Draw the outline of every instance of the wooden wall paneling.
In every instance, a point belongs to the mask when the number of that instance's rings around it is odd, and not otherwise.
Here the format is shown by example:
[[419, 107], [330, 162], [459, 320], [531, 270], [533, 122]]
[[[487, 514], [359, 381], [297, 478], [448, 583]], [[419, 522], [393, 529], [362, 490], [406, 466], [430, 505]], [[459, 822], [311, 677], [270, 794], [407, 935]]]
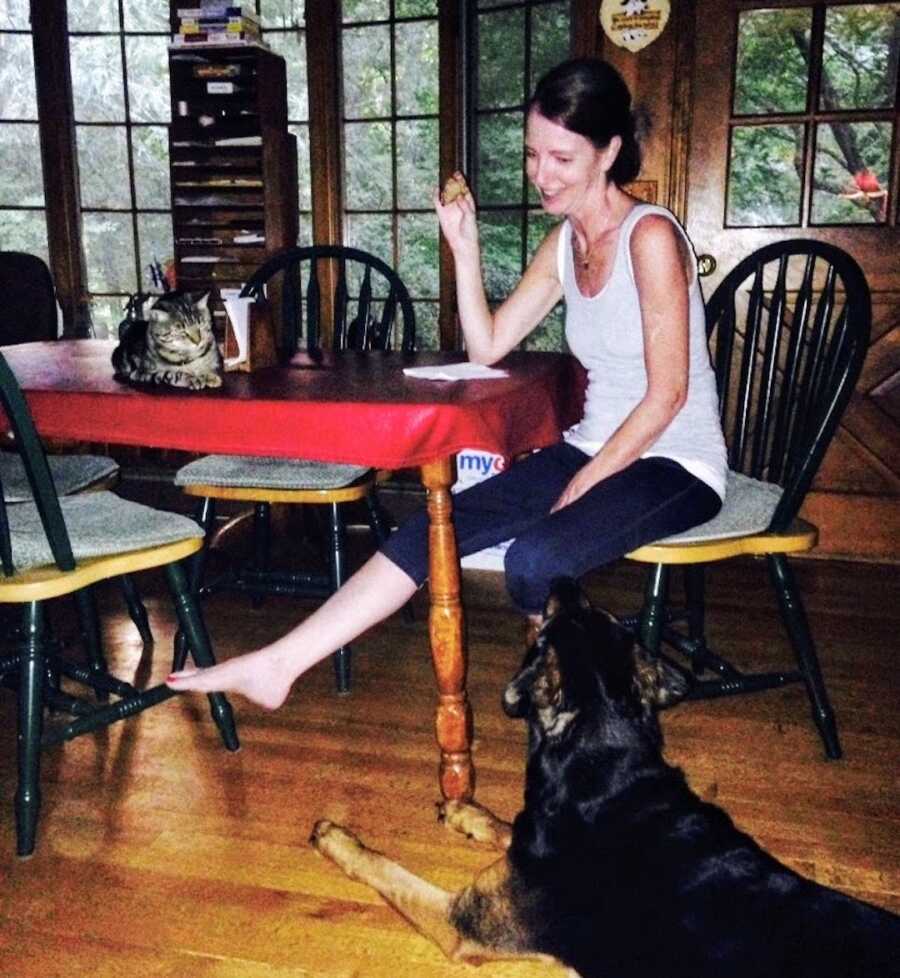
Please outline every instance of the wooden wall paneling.
[[31, 18], [37, 102], [49, 249], [50, 265], [63, 316], [63, 332], [67, 337], [89, 336], [91, 323], [87, 291], [87, 273], [81, 243], [81, 219], [74, 116], [67, 33], [67, 6], [65, 2], [49, 3], [31, 0]]
[[571, 53], [573, 57], [586, 57], [601, 56], [603, 32], [600, 27], [599, 18], [599, 0], [573, 0], [572, 7]]

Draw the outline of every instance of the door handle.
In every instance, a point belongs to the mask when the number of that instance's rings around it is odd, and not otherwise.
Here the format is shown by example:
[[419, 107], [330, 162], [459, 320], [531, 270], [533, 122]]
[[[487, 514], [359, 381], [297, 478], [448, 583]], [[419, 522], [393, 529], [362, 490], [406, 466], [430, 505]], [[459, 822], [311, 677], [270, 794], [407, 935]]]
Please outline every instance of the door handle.
[[697, 258], [698, 276], [703, 277], [708, 276], [714, 272], [717, 266], [716, 258], [709, 254], [702, 254]]

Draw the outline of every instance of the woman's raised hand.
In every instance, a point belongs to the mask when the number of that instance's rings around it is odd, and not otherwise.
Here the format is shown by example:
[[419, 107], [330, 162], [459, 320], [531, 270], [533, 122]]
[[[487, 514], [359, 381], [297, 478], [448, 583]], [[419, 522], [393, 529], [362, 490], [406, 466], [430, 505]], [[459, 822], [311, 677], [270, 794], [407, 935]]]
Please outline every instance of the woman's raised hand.
[[435, 190], [433, 197], [434, 204], [442, 232], [454, 254], [478, 245], [478, 235], [475, 202], [462, 174], [456, 171], [446, 182], [442, 191]]

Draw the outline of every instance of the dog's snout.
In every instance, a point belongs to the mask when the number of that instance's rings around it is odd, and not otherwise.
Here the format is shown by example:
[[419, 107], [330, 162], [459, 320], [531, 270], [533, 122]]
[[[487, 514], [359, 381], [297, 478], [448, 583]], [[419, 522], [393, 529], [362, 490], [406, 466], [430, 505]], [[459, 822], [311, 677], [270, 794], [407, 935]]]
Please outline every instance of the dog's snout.
[[505, 689], [502, 698], [502, 706], [508, 717], [515, 718], [519, 718], [524, 715], [526, 704], [525, 698], [515, 682], [511, 682]]

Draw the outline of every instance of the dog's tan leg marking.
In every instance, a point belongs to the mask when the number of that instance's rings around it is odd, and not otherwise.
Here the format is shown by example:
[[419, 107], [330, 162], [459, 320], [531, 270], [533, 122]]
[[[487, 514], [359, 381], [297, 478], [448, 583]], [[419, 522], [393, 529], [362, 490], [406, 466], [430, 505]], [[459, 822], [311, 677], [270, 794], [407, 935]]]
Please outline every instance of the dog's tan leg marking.
[[383, 855], [366, 847], [350, 832], [327, 821], [319, 821], [314, 828], [311, 841], [317, 850], [332, 861], [350, 877], [372, 887], [423, 935], [437, 944], [448, 957], [453, 957], [461, 941], [459, 935], [448, 919], [454, 895], [416, 876]]
[[510, 824], [500, 819], [484, 807], [474, 802], [447, 800], [438, 805], [438, 819], [448, 827], [478, 842], [483, 843], [502, 851], [507, 850], [511, 843], [512, 829]]

